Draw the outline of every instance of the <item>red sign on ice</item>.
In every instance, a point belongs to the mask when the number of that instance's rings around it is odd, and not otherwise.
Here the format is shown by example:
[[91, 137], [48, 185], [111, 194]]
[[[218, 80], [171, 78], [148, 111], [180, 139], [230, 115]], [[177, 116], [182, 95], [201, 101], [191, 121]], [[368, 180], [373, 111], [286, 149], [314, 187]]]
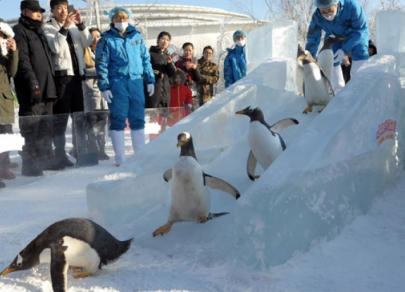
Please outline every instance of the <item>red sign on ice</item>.
[[397, 123], [396, 121], [391, 119], [387, 119], [387, 120], [380, 124], [379, 123], [378, 129], [376, 133], [376, 139], [378, 142], [378, 146], [379, 146], [386, 140], [390, 139], [394, 140], [395, 138], [396, 129]]

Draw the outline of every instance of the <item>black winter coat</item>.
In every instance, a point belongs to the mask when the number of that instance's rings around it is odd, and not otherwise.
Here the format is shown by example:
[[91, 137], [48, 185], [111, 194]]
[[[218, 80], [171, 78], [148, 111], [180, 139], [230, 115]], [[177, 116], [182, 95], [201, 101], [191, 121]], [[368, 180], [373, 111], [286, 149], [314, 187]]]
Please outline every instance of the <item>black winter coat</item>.
[[56, 99], [56, 89], [54, 77], [54, 65], [51, 51], [41, 28], [36, 28], [24, 17], [20, 17], [19, 22], [12, 28], [15, 34], [15, 38], [19, 52], [19, 58], [18, 71], [14, 79], [17, 96], [20, 106], [20, 116], [21, 114], [21, 108], [29, 110], [34, 104], [31, 100], [31, 92], [35, 86], [39, 86], [41, 94], [41, 101], [45, 101], [46, 98]]
[[[173, 63], [167, 63], [167, 57], [166, 53], [161, 50], [158, 46], [151, 46], [149, 51], [151, 60], [152, 68], [155, 74], [155, 87], [154, 94], [150, 97], [147, 92], [145, 92], [146, 100], [146, 108], [168, 107], [170, 104], [170, 88], [171, 90], [170, 78], [176, 73], [176, 68]], [[162, 79], [162, 74], [164, 75]]]

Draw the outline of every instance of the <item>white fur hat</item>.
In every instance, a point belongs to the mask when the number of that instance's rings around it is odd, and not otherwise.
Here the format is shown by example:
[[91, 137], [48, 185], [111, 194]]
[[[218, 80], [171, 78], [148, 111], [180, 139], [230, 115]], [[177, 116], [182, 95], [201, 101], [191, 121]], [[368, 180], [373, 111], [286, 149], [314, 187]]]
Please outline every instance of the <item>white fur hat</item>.
[[11, 27], [6, 23], [2, 21], [2, 18], [0, 21], [0, 32], [2, 32], [6, 37], [6, 39], [12, 39], [14, 36], [15, 35]]

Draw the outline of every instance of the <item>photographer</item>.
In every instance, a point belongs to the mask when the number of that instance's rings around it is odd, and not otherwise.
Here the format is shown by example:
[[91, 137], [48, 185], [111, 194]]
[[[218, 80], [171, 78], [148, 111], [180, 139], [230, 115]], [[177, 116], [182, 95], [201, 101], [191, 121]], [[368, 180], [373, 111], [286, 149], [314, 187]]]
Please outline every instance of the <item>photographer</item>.
[[[53, 17], [44, 25], [44, 29], [47, 40], [50, 47], [55, 56], [55, 72], [57, 92], [58, 97], [54, 106], [55, 121], [54, 128], [54, 140], [56, 162], [61, 166], [73, 166], [73, 164], [68, 158], [65, 151], [66, 141], [65, 133], [68, 121], [68, 113], [83, 112], [84, 108], [82, 81], [85, 77], [84, 48], [92, 45], [92, 37], [89, 31], [83, 23], [82, 17], [78, 9], [73, 9], [75, 11], [68, 13], [68, 0], [51, 0], [50, 4]], [[75, 131], [72, 132], [73, 148], [70, 153], [75, 157], [77, 157], [75, 145], [76, 143]], [[73, 130], [80, 123], [73, 124]]]

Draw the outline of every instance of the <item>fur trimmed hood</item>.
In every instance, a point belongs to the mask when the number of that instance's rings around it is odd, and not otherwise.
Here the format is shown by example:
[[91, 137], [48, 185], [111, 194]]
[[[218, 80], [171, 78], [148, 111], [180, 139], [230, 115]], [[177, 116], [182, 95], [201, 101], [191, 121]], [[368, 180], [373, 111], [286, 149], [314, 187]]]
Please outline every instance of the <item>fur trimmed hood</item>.
[[10, 39], [14, 38], [14, 33], [11, 27], [6, 23], [2, 21], [0, 21], [0, 31], [4, 34], [6, 35], [6, 39]]

